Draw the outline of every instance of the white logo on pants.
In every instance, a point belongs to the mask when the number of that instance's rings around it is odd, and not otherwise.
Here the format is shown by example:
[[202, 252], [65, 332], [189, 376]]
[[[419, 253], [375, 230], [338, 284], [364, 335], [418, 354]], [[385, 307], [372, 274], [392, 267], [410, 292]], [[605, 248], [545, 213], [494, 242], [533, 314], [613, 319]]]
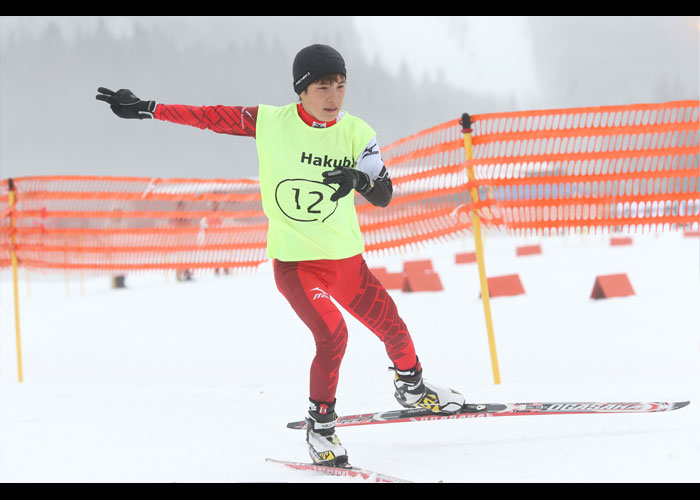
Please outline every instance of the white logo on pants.
[[318, 291], [314, 295], [312, 299], [312, 300], [316, 300], [320, 298], [330, 298], [329, 294], [323, 290], [318, 287], [316, 287], [308, 291], [311, 292]]

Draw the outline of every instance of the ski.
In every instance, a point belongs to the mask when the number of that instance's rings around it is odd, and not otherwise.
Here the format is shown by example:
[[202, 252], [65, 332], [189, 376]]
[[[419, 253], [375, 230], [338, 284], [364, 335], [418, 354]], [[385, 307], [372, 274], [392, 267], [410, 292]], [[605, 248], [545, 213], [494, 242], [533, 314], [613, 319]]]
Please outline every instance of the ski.
[[[450, 414], [439, 414], [423, 408], [411, 408], [343, 416], [339, 417], [335, 427], [405, 422], [449, 420], [503, 416], [550, 415], [574, 414], [647, 413], [672, 411], [686, 406], [691, 402], [580, 402], [518, 403], [465, 404], [460, 411]], [[287, 427], [293, 429], [306, 429], [306, 422], [302, 420], [288, 423]]]
[[365, 469], [352, 466], [343, 467], [327, 466], [310, 463], [296, 462], [266, 458], [266, 461], [283, 465], [294, 469], [312, 471], [334, 476], [358, 478], [368, 481], [380, 483], [409, 483], [409, 481], [379, 473]]

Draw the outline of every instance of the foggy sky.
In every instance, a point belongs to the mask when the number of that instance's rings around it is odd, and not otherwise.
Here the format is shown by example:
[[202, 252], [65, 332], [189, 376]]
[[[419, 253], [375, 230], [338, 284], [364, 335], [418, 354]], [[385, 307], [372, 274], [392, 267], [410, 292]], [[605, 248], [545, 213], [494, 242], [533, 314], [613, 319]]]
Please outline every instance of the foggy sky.
[[[254, 139], [217, 134], [155, 120], [119, 120], [106, 105], [94, 99], [97, 87], [128, 88], [141, 98], [172, 104], [211, 105], [281, 105], [298, 100], [291, 87], [291, 62], [298, 49], [315, 42], [333, 44], [344, 56], [348, 70], [348, 86], [344, 109], [366, 120], [376, 129], [380, 146], [461, 115], [515, 110], [655, 102], [700, 98], [700, 60], [698, 16], [679, 18], [562, 18], [527, 18], [528, 37], [519, 53], [531, 52], [535, 87], [527, 100], [507, 91], [487, 92], [456, 71], [470, 71], [480, 78], [525, 79], [522, 69], [504, 62], [520, 41], [507, 32], [487, 38], [477, 29], [479, 18], [458, 18], [444, 23], [445, 31], [436, 32], [445, 20], [432, 19], [424, 24], [435, 31], [419, 34], [425, 41], [419, 48], [381, 42], [357, 43], [363, 18], [210, 18], [61, 18], [56, 20], [0, 18], [0, 178], [40, 175], [117, 175], [147, 177], [237, 178], [257, 176], [257, 158]], [[386, 37], [397, 37], [406, 28], [400, 19], [371, 19]], [[420, 71], [426, 57], [439, 58], [441, 53], [450, 55], [441, 70]], [[487, 55], [500, 48], [500, 58]]]

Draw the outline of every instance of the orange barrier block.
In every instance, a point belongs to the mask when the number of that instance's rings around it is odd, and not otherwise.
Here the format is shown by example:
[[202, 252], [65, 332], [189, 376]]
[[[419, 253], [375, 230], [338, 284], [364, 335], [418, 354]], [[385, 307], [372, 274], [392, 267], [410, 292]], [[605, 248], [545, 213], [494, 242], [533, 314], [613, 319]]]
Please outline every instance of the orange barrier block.
[[416, 272], [404, 273], [404, 278], [402, 290], [407, 292], [430, 291], [442, 291], [443, 287], [438, 274], [434, 271], [425, 269], [425, 270]]
[[537, 245], [531, 245], [521, 246], [516, 248], [516, 256], [518, 256], [540, 254], [542, 253], [541, 247], [538, 243]]
[[426, 291], [440, 291], [444, 289], [438, 274], [433, 271], [432, 262], [429, 258], [424, 260], [408, 261], [404, 262], [404, 270], [403, 275], [404, 277], [402, 290], [407, 292]]
[[635, 293], [629, 280], [626, 274], [622, 273], [623, 274], [601, 275], [596, 277], [592, 293], [590, 298], [597, 299], [634, 295]]
[[398, 273], [391, 273], [387, 272], [386, 268], [380, 267], [382, 268], [371, 268], [370, 270], [375, 276], [381, 282], [385, 289], [402, 289], [404, 282], [404, 274], [400, 272]]
[[525, 293], [523, 286], [519, 277], [516, 273], [511, 275], [506, 275], [497, 277], [487, 278], [487, 284], [490, 297], [505, 296], [509, 296], [523, 294]]
[[455, 263], [458, 264], [468, 263], [472, 263], [477, 261], [476, 252], [463, 252], [455, 254]]
[[378, 278], [385, 275], [387, 271], [385, 267], [371, 267], [373, 268], [369, 268], [370, 272], [376, 276]]
[[631, 237], [611, 237], [610, 240], [610, 245], [613, 246], [618, 246], [631, 245], [633, 242]]

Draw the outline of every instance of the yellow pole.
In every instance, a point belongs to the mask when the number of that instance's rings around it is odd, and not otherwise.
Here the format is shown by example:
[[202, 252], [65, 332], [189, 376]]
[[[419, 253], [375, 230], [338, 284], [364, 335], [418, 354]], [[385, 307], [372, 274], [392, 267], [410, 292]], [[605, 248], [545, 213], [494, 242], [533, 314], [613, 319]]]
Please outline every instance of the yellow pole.
[[17, 355], [18, 382], [23, 382], [22, 354], [21, 345], [19, 305], [18, 278], [18, 262], [15, 251], [16, 240], [15, 229], [16, 225], [13, 213], [13, 209], [16, 201], [15, 194], [14, 183], [12, 179], [9, 179], [9, 202], [11, 222], [10, 221], [11, 237], [11, 257], [13, 281], [14, 293], [15, 327]]
[[[501, 383], [497, 354], [495, 338], [493, 329], [490, 302], [490, 298], [486, 276], [483, 244], [480, 223], [480, 219], [476, 210], [472, 210], [471, 213], [477, 260], [481, 290], [481, 294], [487, 329], [488, 340], [494, 383], [497, 385]], [[473, 156], [471, 130], [471, 117], [465, 113], [462, 117], [461, 123], [464, 136], [465, 154], [467, 161], [471, 160]], [[473, 165], [468, 162], [467, 171], [469, 181], [474, 181], [475, 177]], [[479, 201], [478, 189], [474, 187], [470, 190], [472, 202]]]

